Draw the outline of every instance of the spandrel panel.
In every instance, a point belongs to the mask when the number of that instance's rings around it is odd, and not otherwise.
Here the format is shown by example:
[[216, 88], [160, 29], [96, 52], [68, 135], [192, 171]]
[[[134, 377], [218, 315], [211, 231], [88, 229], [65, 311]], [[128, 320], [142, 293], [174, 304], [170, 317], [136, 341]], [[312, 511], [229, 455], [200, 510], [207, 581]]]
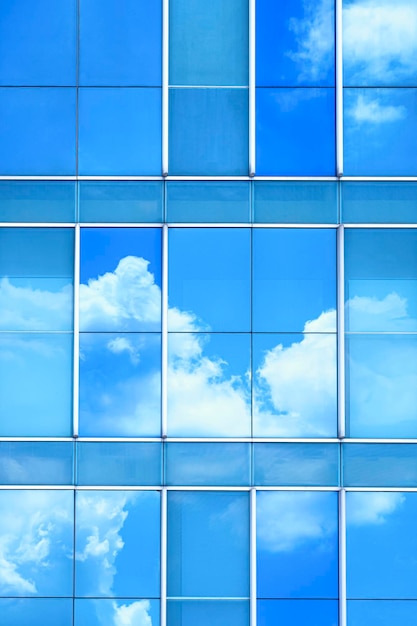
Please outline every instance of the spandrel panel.
[[73, 362], [73, 340], [71, 334], [23, 333], [0, 333], [0, 436], [32, 436], [37, 437], [72, 436], [72, 384]]
[[346, 418], [349, 436], [354, 437], [398, 438], [417, 438], [417, 335], [367, 335], [347, 336], [346, 343], [347, 394]]
[[249, 13], [248, 0], [213, 0], [208, 3], [204, 0], [195, 0], [191, 3], [186, 0], [171, 0], [169, 9], [169, 33], [170, 37], [169, 58], [169, 80], [171, 85], [232, 86], [248, 85]]
[[80, 333], [80, 436], [160, 436], [161, 396], [161, 333]]
[[368, 487], [417, 487], [417, 446], [413, 444], [349, 444], [343, 446], [343, 482], [345, 486]]
[[138, 600], [125, 599], [121, 600], [113, 599], [103, 599], [76, 599], [75, 603], [74, 626], [103, 626], [103, 624], [120, 624], [120, 626], [125, 624], [149, 626], [159, 626], [160, 622], [160, 614], [159, 601], [155, 600], [142, 599]]
[[264, 176], [335, 176], [335, 93], [333, 88], [272, 88], [264, 87], [256, 89], [256, 148], [257, 174]]
[[21, 0], [17, 2], [5, 0], [0, 8], [0, 85], [69, 86], [76, 84], [76, 30], [77, 8], [76, 0], [69, 0], [64, 2], [45, 0]]
[[0, 221], [5, 222], [74, 222], [76, 214], [76, 183], [63, 181], [55, 182], [49, 181], [45, 182], [17, 181], [0, 181]]
[[415, 556], [417, 551], [417, 537], [415, 531], [415, 521], [417, 513], [417, 494], [400, 492], [348, 492], [346, 507], [347, 523], [347, 599], [404, 599], [411, 600], [417, 598], [417, 564]]
[[168, 371], [167, 375], [168, 395], [168, 435], [178, 437], [249, 437], [251, 433], [250, 345], [250, 334], [205, 333], [170, 333], [168, 337]]
[[408, 182], [342, 182], [342, 221], [346, 223], [417, 223], [417, 184]]
[[73, 626], [73, 602], [72, 598], [0, 598], [0, 612], [5, 623], [9, 626], [26, 626], [29, 624], [42, 624], [42, 626]]
[[346, 330], [355, 332], [360, 331], [386, 332], [393, 331], [417, 331], [417, 231], [410, 229], [347, 229], [345, 233], [345, 272]]
[[161, 119], [162, 101], [161, 88], [84, 88], [79, 89], [79, 174], [84, 175], [105, 175], [114, 176], [161, 175]]
[[215, 623], [218, 626], [249, 626], [250, 621], [249, 610], [249, 601], [224, 601], [220, 600], [212, 601], [188, 601], [169, 600], [167, 604], [167, 618], [169, 626], [194, 626], [197, 624], [200, 626], [210, 626]]
[[339, 444], [301, 443], [256, 443], [254, 447], [254, 484], [262, 486], [337, 486], [339, 473]]
[[171, 442], [166, 445], [165, 453], [166, 473], [166, 485], [201, 486], [250, 486], [250, 445], [245, 443], [181, 443]]
[[72, 597], [73, 567], [73, 535], [74, 513], [74, 496], [72, 491], [46, 490], [8, 490], [0, 492], [0, 530], [2, 538], [3, 560], [4, 571], [11, 574], [2, 576], [0, 583], [0, 596], [45, 596]]
[[161, 233], [159, 228], [140, 229], [136, 228], [86, 228], [81, 230], [80, 319], [80, 331], [132, 332], [137, 331], [159, 331], [161, 327]]
[[254, 186], [254, 223], [315, 223], [338, 223], [338, 191], [337, 184], [328, 182], [292, 182], [288, 181], [282, 182], [265, 182], [255, 181]]
[[335, 37], [334, 0], [323, 0], [318, 4], [304, 2], [299, 0], [277, 3], [272, 0], [258, 0], [256, 7], [256, 78], [257, 86], [335, 86]]
[[74, 234], [72, 229], [53, 229], [5, 228], [0, 230], [0, 314], [0, 330], [43, 331], [48, 330], [71, 330], [73, 326], [73, 254]]
[[75, 592], [77, 596], [91, 597], [140, 598], [155, 598], [159, 597], [160, 581], [160, 494], [154, 491], [84, 491], [76, 493], [76, 571]]
[[127, 486], [144, 485], [155, 486], [161, 484], [162, 476], [162, 447], [160, 442], [77, 442], [77, 485], [88, 485], [109, 486], [114, 485]]
[[44, 442], [10, 441], [2, 441], [0, 445], [0, 484], [23, 485], [73, 485], [73, 467], [74, 447], [72, 442], [56, 442], [52, 441]]
[[337, 626], [338, 622], [338, 604], [337, 600], [258, 600], [257, 605], [257, 622], [258, 626], [275, 626], [278, 624], [281, 626], [294, 626], [294, 624], [308, 624], [308, 626]]
[[136, 182], [81, 182], [79, 195], [80, 209], [80, 222], [143, 222], [158, 223], [163, 221], [163, 183], [146, 181]]
[[168, 569], [167, 588], [169, 597], [199, 597], [204, 598], [249, 597], [249, 500], [248, 493], [225, 492], [182, 492], [168, 491]]
[[378, 626], [392, 626], [392, 624], [401, 624], [401, 626], [414, 626], [417, 609], [417, 601], [408, 600], [404, 601], [398, 600], [381, 600], [377, 601], [373, 600], [351, 600], [347, 602], [347, 620], [348, 626], [368, 626], [371, 624], [378, 624]]
[[234, 176], [239, 175], [248, 176], [248, 88], [192, 88], [184, 89], [171, 87], [169, 95], [169, 174], [174, 175], [197, 175], [208, 176], [227, 175]]
[[185, 222], [218, 223], [239, 223], [250, 222], [250, 187], [248, 182], [211, 182], [168, 182], [166, 187], [167, 193], [167, 221], [173, 223]]
[[226, 332], [250, 332], [250, 274], [251, 234], [249, 229], [221, 229], [175, 228], [169, 231], [169, 298], [168, 327], [170, 331], [187, 332], [215, 331]]
[[344, 88], [344, 174], [354, 176], [416, 176], [417, 170], [417, 88]]
[[80, 84], [95, 86], [160, 86], [162, 78], [162, 0], [150, 2], [143, 0], [124, 0], [123, 4], [115, 0], [81, 0], [80, 7]]
[[253, 232], [253, 331], [258, 332], [331, 332], [336, 330], [336, 232], [332, 229], [258, 229]]
[[75, 175], [76, 171], [76, 88], [44, 88], [0, 88], [0, 169], [3, 176], [43, 175], [50, 176]]

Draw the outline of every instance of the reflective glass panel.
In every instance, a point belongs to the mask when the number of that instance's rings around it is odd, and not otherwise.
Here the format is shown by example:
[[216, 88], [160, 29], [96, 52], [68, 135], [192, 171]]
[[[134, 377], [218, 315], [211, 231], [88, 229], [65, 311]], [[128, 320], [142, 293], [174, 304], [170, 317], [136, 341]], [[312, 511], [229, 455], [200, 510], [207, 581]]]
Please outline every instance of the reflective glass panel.
[[258, 598], [338, 598], [338, 497], [336, 492], [318, 492], [262, 491], [257, 493], [257, 556]]
[[219, 600], [215, 601], [174, 601], [172, 600], [167, 602], [167, 617], [169, 626], [194, 626], [197, 624], [200, 626], [212, 626], [214, 623], [217, 626], [249, 626], [249, 601], [223, 601]]
[[157, 223], [163, 221], [163, 183], [146, 181], [136, 182], [81, 182], [79, 195], [80, 209], [80, 222], [152, 222]]
[[220, 223], [250, 222], [250, 188], [248, 182], [200, 182], [167, 182], [167, 222], [201, 222], [206, 223], [215, 222]]
[[415, 444], [349, 444], [343, 446], [343, 482], [346, 486], [417, 487], [417, 452]]
[[406, 182], [342, 182], [342, 221], [346, 223], [417, 223], [417, 184]]
[[338, 622], [338, 604], [337, 600], [260, 600], [257, 604], [257, 622], [258, 626], [290, 626], [306, 624], [309, 626], [337, 626]]
[[417, 609], [417, 602], [409, 600], [405, 601], [395, 600], [381, 600], [377, 601], [373, 600], [367, 600], [352, 601], [347, 602], [347, 608], [348, 626], [368, 626], [371, 624], [378, 624], [378, 626], [392, 626], [392, 624], [401, 624], [401, 626], [414, 626]]
[[74, 447], [72, 442], [60, 442], [50, 441], [46, 442], [4, 441], [0, 443], [0, 483], [15, 485], [68, 485], [73, 484], [73, 465]]
[[0, 598], [0, 611], [2, 618], [7, 626], [23, 626], [39, 624], [43, 626], [73, 626], [73, 600], [70, 598], [67, 599], [61, 598]]
[[254, 186], [254, 222], [265, 223], [337, 223], [338, 217], [337, 185], [329, 182], [293, 182], [289, 181], [281, 182], [265, 182], [255, 181]]
[[80, 596], [132, 598], [155, 598], [159, 596], [160, 580], [160, 494], [152, 491], [84, 491], [76, 493], [76, 595]]
[[125, 599], [121, 600], [113, 599], [103, 599], [75, 599], [75, 609], [74, 626], [101, 626], [105, 625], [130, 626], [159, 626], [160, 620], [159, 601], [146, 599], [136, 600]]
[[169, 491], [168, 499], [168, 596], [203, 597], [249, 597], [249, 501], [247, 493], [225, 492], [179, 492]]
[[66, 182], [62, 181], [56, 182], [49, 181], [45, 182], [17, 181], [0, 181], [0, 221], [7, 222], [74, 222], [76, 214], [76, 184], [72, 182]]

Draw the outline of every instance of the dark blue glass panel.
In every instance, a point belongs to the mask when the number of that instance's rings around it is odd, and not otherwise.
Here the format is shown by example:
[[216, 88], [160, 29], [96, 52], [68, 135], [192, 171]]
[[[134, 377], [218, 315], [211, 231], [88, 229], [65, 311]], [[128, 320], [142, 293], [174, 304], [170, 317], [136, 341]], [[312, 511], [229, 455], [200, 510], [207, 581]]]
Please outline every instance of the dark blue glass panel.
[[258, 598], [338, 598], [338, 494], [334, 492], [292, 492], [286, 491], [274, 492], [270, 491], [257, 493], [257, 554]]
[[132, 598], [155, 598], [159, 597], [160, 581], [160, 494], [154, 491], [85, 491], [76, 493], [76, 569], [75, 592], [76, 596]]
[[7, 626], [22, 626], [42, 624], [42, 626], [73, 626], [73, 600], [60, 598], [2, 598], [0, 601], [0, 612], [4, 621]]
[[0, 88], [0, 169], [3, 175], [75, 175], [76, 116], [76, 90], [71, 88]]
[[61, 182], [0, 181], [0, 221], [5, 222], [74, 222], [76, 213], [76, 183], [60, 181]]
[[13, 441], [9, 442], [3, 441], [0, 445], [0, 483], [15, 485], [73, 485], [73, 463], [74, 451], [72, 442], [37, 442]]
[[249, 597], [249, 499], [247, 493], [225, 492], [179, 492], [169, 491], [168, 496], [168, 596], [181, 597]]
[[169, 626], [194, 626], [197, 624], [200, 626], [212, 626], [214, 623], [217, 626], [249, 626], [250, 621], [249, 614], [249, 602], [241, 601], [224, 601], [218, 600], [216, 601], [168, 601], [167, 606], [167, 618]]
[[290, 486], [337, 486], [339, 473], [339, 448], [338, 444], [302, 443], [259, 443], [254, 445], [254, 485], [269, 486], [279, 485]]
[[261, 600], [257, 604], [257, 622], [258, 626], [289, 626], [309, 624], [308, 626], [338, 626], [338, 600]]
[[[0, 579], [0, 596], [18, 597], [23, 596], [36, 596], [71, 597], [73, 592], [73, 535], [74, 513], [74, 495], [72, 491], [46, 490], [1, 490], [0, 495], [0, 532], [2, 539], [2, 575]], [[21, 605], [9, 606], [9, 610], [21, 615], [24, 609]], [[17, 621], [17, 624], [33, 623], [33, 613], [27, 622]], [[66, 626], [69, 621], [63, 619], [61, 623]], [[45, 623], [43, 617], [38, 623]], [[56, 608], [52, 607], [52, 611], [56, 614]], [[65, 605], [60, 605], [64, 611]]]
[[417, 184], [405, 182], [344, 182], [342, 186], [342, 221], [346, 223], [417, 223]]
[[149, 222], [158, 223], [163, 221], [163, 183], [146, 181], [140, 182], [80, 182], [79, 202], [80, 222]]
[[401, 626], [414, 626], [417, 609], [417, 601], [381, 600], [377, 601], [373, 600], [368, 601], [362, 600], [358, 601], [348, 601], [347, 606], [347, 610], [348, 626], [369, 626], [374, 623], [380, 626], [391, 626], [394, 624], [401, 624]]
[[345, 174], [355, 176], [415, 176], [417, 172], [417, 89], [406, 88], [356, 89], [344, 89], [344, 156]]
[[256, 80], [258, 86], [295, 86], [299, 85], [320, 86], [334, 86], [335, 43], [334, 0], [322, 0], [318, 3], [307, 2], [299, 0], [278, 3], [273, 0], [257, 0], [256, 7]]
[[75, 613], [74, 626], [101, 626], [109, 624], [120, 626], [159, 626], [160, 620], [159, 601], [155, 600], [134, 600], [126, 599], [122, 600], [108, 599], [75, 599]]
[[0, 11], [0, 85], [67, 86], [75, 85], [76, 79], [76, 17], [77, 5], [76, 0], [59, 1], [43, 0], [20, 0], [16, 3], [12, 0], [3, 0]]
[[191, 3], [187, 0], [171, 0], [169, 18], [170, 45], [169, 56], [169, 76], [171, 85], [233, 86], [248, 85], [248, 29], [249, 23], [248, 0], [213, 0], [209, 3], [204, 0], [195, 0]]
[[162, 58], [162, 0], [150, 2], [146, 0], [124, 0], [123, 4], [116, 0], [81, 0], [80, 7], [80, 84], [90, 86], [161, 86]]
[[261, 223], [338, 223], [338, 194], [337, 184], [328, 182], [262, 182], [256, 181], [254, 185], [254, 222]]
[[172, 88], [169, 97], [169, 134], [170, 142], [169, 173], [175, 175], [248, 175], [248, 89], [186, 89]]
[[417, 487], [417, 446], [413, 444], [349, 444], [343, 446], [343, 485], [361, 487], [367, 486], [384, 487]]
[[167, 222], [223, 223], [250, 222], [250, 188], [248, 182], [167, 182]]
[[123, 486], [136, 485], [160, 485], [162, 477], [162, 453], [161, 444], [157, 442], [142, 443], [138, 442], [77, 442], [77, 485], [99, 485], [106, 486], [119, 485]]
[[161, 88], [80, 88], [79, 93], [79, 173], [83, 175], [161, 175]]
[[262, 175], [295, 176], [331, 176], [335, 174], [335, 94], [333, 88], [299, 88], [293, 89], [264, 87], [256, 89], [256, 144], [257, 174]]
[[348, 492], [347, 497], [347, 598], [352, 599], [417, 599], [417, 562], [415, 556], [417, 552], [417, 536], [415, 530], [415, 523], [417, 512], [417, 494], [398, 492]]
[[167, 444], [165, 453], [166, 473], [166, 481], [167, 485], [202, 486], [219, 486], [245, 486], [250, 484], [250, 444], [230, 443], [172, 443]]

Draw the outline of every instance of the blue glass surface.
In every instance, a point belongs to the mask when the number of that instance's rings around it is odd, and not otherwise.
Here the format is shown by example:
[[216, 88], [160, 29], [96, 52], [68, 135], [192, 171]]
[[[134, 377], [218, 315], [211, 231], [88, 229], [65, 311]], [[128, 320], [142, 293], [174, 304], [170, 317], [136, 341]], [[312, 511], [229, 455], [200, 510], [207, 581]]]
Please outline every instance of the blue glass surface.
[[175, 228], [169, 231], [169, 305], [168, 322], [170, 331], [194, 332], [208, 330], [225, 332], [229, 331], [238, 332], [250, 331], [250, 268], [251, 234], [249, 229], [221, 229]]
[[334, 0], [322, 0], [318, 3], [302, 0], [278, 3], [273, 0], [258, 0], [256, 4], [256, 81], [258, 86], [295, 86], [299, 85], [320, 86], [333, 86], [335, 81], [335, 49]]
[[236, 333], [230, 334], [222, 333], [214, 334], [190, 333], [170, 333], [168, 340], [168, 432], [170, 436], [219, 437], [247, 437], [251, 435], [250, 351], [250, 335]]
[[378, 624], [378, 626], [392, 626], [392, 624], [401, 624], [401, 626], [414, 626], [417, 609], [417, 601], [383, 600], [376, 601], [372, 600], [368, 601], [364, 600], [352, 601], [347, 601], [347, 610], [348, 626], [368, 626], [371, 624]]
[[200, 626], [212, 626], [214, 623], [217, 626], [249, 626], [250, 621], [249, 614], [249, 602], [239, 601], [175, 601], [170, 600], [167, 604], [167, 616], [169, 626], [194, 626], [197, 624]]
[[162, 0], [150, 2], [143, 0], [124, 0], [122, 4], [116, 0], [81, 0], [80, 15], [80, 84], [96, 86], [160, 86], [162, 78]]
[[74, 175], [76, 164], [76, 88], [0, 88], [0, 170], [3, 175]]
[[181, 492], [169, 491], [168, 496], [168, 563], [167, 584], [168, 596], [181, 597], [249, 597], [249, 500], [248, 493], [224, 492]]
[[332, 229], [258, 229], [253, 232], [253, 330], [259, 332], [330, 332], [336, 330], [336, 274], [335, 270], [336, 258], [336, 232]]
[[335, 600], [260, 600], [257, 604], [257, 622], [258, 626], [290, 626], [305, 624], [309, 626], [338, 626], [338, 602]]
[[339, 473], [339, 448], [338, 444], [302, 443], [259, 443], [254, 445], [254, 485], [269, 486], [281, 485], [288, 486], [337, 486]]
[[16, 3], [12, 0], [3, 0], [0, 11], [0, 85], [67, 86], [75, 85], [76, 79], [76, 19], [77, 5], [76, 0], [59, 1], [43, 0], [20, 0]]
[[250, 222], [250, 184], [246, 182], [213, 181], [207, 182], [167, 182], [167, 222], [174, 222], [231, 223], [238, 222]]
[[338, 597], [338, 494], [334, 492], [261, 492], [257, 492], [257, 569], [258, 583], [257, 592], [259, 598], [311, 598], [332, 599]]
[[0, 333], [0, 436], [72, 436], [72, 385], [73, 343], [72, 334], [22, 333], [6, 333]]
[[79, 174], [87, 175], [161, 175], [161, 88], [80, 88], [79, 93]]
[[149, 222], [157, 223], [163, 221], [163, 183], [146, 181], [136, 182], [90, 182], [80, 182], [79, 200], [80, 222]]
[[213, 0], [209, 3], [204, 0], [195, 0], [191, 3], [187, 0], [170, 0], [169, 23], [170, 44], [169, 53], [169, 77], [171, 85], [233, 86], [248, 85], [249, 13], [248, 0]]
[[117, 485], [124, 486], [147, 485], [153, 486], [161, 484], [162, 474], [162, 448], [160, 443], [156, 442], [143, 443], [139, 442], [77, 442], [77, 485], [88, 485], [108, 486]]
[[347, 400], [346, 413], [349, 437], [370, 437], [385, 438], [417, 437], [417, 335], [367, 335], [347, 336], [346, 351], [347, 379]]
[[166, 445], [165, 453], [166, 481], [167, 485], [178, 485], [189, 486], [193, 485], [202, 486], [206, 485], [211, 486], [245, 486], [250, 485], [250, 445], [245, 443], [177, 443], [171, 442]]
[[341, 186], [342, 196], [342, 222], [347, 223], [417, 223], [417, 184], [408, 182], [392, 182], [382, 181], [380, 182], [342, 182]]
[[417, 448], [415, 444], [349, 444], [343, 446], [343, 484], [347, 486], [402, 487], [417, 487]]
[[266, 182], [256, 181], [253, 188], [254, 198], [254, 222], [261, 223], [338, 223], [338, 191], [337, 184], [329, 182], [294, 182], [290, 181], [280, 182]]
[[407, 88], [367, 88], [363, 89], [344, 88], [344, 174], [355, 176], [416, 176], [417, 170], [417, 89]]
[[169, 173], [173, 175], [248, 175], [248, 89], [218, 88], [204, 89], [200, 88], [190, 89], [171, 88], [169, 96]]
[[95, 599], [75, 599], [75, 609], [74, 626], [101, 626], [105, 625], [130, 626], [159, 626], [160, 620], [159, 602], [156, 600], [149, 600], [145, 599], [137, 600]]
[[345, 235], [345, 274], [346, 328], [350, 331], [417, 331], [417, 231], [410, 229], [347, 229]]
[[56, 182], [49, 181], [45, 182], [17, 181], [0, 181], [0, 222], [74, 222], [76, 211], [76, 184], [72, 182], [66, 182], [62, 181]]
[[335, 176], [335, 94], [333, 88], [264, 88], [256, 88], [256, 158], [258, 175], [296, 176]]
[[2, 441], [0, 445], [0, 483], [15, 485], [69, 485], [73, 484], [73, 466], [74, 448], [72, 442], [56, 442], [52, 441], [44, 442], [10, 441]]
[[0, 612], [4, 621], [7, 626], [22, 626], [42, 624], [42, 626], [73, 626], [73, 600], [61, 598], [0, 598]]
[[417, 494], [398, 492], [348, 492], [347, 497], [347, 598], [352, 599], [376, 599], [380, 598], [395, 599], [417, 599], [417, 562], [415, 556], [417, 549], [417, 536], [415, 532], [415, 521], [417, 513]]
[[[59, 597], [72, 596], [73, 570], [73, 544], [74, 496], [72, 491], [47, 490], [1, 490], [0, 495], [0, 531], [2, 539], [2, 575], [0, 579], [0, 595], [13, 597], [26, 596], [52, 596]], [[23, 607], [17, 607], [17, 614], [21, 611]], [[43, 618], [39, 623], [44, 623]]]
[[160, 494], [152, 491], [84, 491], [76, 493], [76, 569], [75, 592], [77, 596], [129, 598], [155, 598], [159, 597], [160, 579]]
[[83, 228], [81, 232], [80, 287], [80, 331], [158, 331], [161, 327], [161, 232], [159, 228]]

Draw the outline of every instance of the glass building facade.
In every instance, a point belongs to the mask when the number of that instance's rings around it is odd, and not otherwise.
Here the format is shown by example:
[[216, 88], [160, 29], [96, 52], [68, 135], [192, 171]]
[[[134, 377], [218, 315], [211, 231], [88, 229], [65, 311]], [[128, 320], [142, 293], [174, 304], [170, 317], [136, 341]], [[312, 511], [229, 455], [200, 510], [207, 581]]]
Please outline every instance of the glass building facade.
[[417, 29], [416, 0], [5, 0], [0, 5], [0, 623], [9, 626], [416, 626], [417, 619]]

